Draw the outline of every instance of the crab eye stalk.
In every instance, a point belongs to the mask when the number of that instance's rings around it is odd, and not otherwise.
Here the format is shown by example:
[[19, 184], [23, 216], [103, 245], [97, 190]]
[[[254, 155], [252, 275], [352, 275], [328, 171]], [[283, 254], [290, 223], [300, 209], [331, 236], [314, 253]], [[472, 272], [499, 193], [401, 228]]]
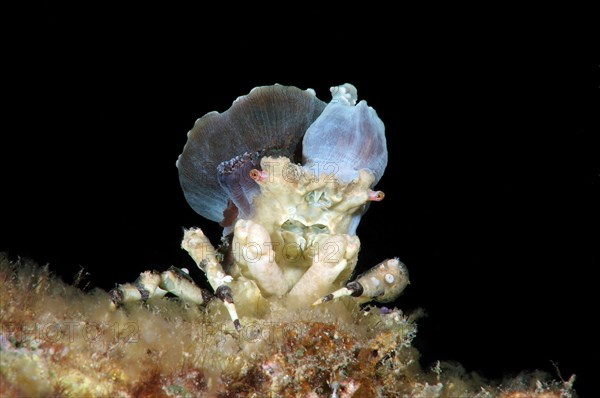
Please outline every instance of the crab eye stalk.
[[264, 181], [266, 180], [268, 176], [266, 172], [255, 169], [252, 169], [249, 174], [250, 178], [255, 181], [258, 182]]
[[385, 195], [382, 191], [373, 191], [369, 190], [368, 195], [368, 200], [371, 201], [380, 201], [384, 199]]

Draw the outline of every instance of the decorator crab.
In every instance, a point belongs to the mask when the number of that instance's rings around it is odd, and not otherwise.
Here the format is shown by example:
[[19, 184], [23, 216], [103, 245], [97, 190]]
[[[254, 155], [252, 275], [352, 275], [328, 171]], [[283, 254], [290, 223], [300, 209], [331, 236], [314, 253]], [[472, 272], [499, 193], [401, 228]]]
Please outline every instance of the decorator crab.
[[[297, 309], [323, 304], [344, 296], [351, 296], [362, 302], [373, 300], [388, 302], [394, 300], [408, 284], [408, 273], [405, 265], [396, 258], [385, 260], [350, 282], [357, 262], [361, 242], [354, 232], [371, 201], [381, 201], [385, 194], [372, 190], [382, 176], [387, 164], [387, 152], [384, 126], [374, 110], [363, 101], [356, 103], [357, 91], [351, 84], [331, 88], [332, 98], [328, 105], [317, 98], [314, 91], [279, 85], [259, 87], [234, 102], [225, 113], [210, 112], [196, 121], [177, 163], [181, 185], [187, 201], [195, 211], [204, 217], [220, 223], [224, 228], [221, 246], [216, 250], [200, 229], [185, 230], [182, 246], [205, 274], [215, 294], [224, 304], [236, 328], [241, 328], [238, 314], [252, 316], [282, 303], [288, 308]], [[135, 283], [119, 285], [112, 291], [112, 301], [117, 307], [128, 301], [143, 300], [171, 293], [193, 303], [202, 304], [212, 295], [196, 286], [186, 272], [173, 267], [164, 273], [143, 272]]]

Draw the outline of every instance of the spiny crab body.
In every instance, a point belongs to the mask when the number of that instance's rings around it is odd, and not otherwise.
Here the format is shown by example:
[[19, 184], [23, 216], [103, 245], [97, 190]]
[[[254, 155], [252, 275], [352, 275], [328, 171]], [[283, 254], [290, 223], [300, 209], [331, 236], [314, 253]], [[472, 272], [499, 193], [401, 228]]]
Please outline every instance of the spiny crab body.
[[[182, 246], [205, 274], [216, 296], [222, 300], [236, 328], [240, 328], [238, 312], [255, 314], [258, 306], [268, 311], [269, 303], [281, 303], [289, 308], [304, 308], [325, 303], [343, 296], [354, 296], [359, 303], [375, 299], [384, 303], [394, 300], [408, 284], [408, 271], [397, 258], [385, 260], [349, 283], [358, 261], [360, 241], [354, 232], [370, 201], [382, 201], [383, 192], [371, 190], [381, 177], [387, 163], [387, 153], [383, 123], [363, 100], [356, 106], [356, 88], [348, 84], [332, 88], [333, 99], [326, 107], [312, 92], [279, 85], [256, 88], [247, 96], [238, 98], [227, 112], [220, 114], [213, 112], [198, 120], [177, 163], [183, 190], [190, 205], [200, 214], [224, 225], [223, 244], [216, 250], [200, 229], [185, 230]], [[189, 301], [201, 304], [206, 301], [209, 294], [196, 286], [185, 272], [173, 267], [164, 273], [144, 272], [134, 284], [118, 285], [112, 292], [113, 304], [118, 305], [131, 300], [143, 300], [169, 292]], [[302, 142], [302, 159], [296, 154]]]

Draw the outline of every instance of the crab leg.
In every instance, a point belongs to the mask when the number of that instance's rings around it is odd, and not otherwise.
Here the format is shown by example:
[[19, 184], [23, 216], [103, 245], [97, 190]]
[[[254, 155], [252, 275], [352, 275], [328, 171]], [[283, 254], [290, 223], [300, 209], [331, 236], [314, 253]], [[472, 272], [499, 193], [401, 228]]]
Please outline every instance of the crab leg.
[[142, 273], [133, 284], [129, 283], [119, 285], [110, 292], [113, 305], [118, 307], [128, 302], [141, 301], [146, 301], [150, 298], [157, 297], [162, 297], [168, 292], [186, 301], [201, 305], [208, 301], [211, 297], [210, 293], [202, 289], [195, 285], [185, 269], [179, 269], [175, 267], [171, 267], [170, 269], [160, 274], [155, 271], [147, 271]]
[[275, 253], [271, 239], [266, 229], [258, 223], [249, 220], [239, 219], [235, 226], [233, 243], [234, 251], [237, 263], [246, 269], [263, 293], [268, 296], [274, 296], [281, 297], [288, 291], [289, 287], [281, 269], [275, 260]]
[[215, 294], [224, 304], [234, 324], [237, 331], [241, 330], [240, 322], [238, 317], [233, 298], [232, 289], [226, 285], [234, 279], [231, 276], [226, 274], [217, 258], [216, 252], [209, 240], [199, 228], [184, 230], [184, 237], [182, 243], [182, 248], [187, 251], [201, 270], [205, 272], [209, 283], [215, 292]]
[[157, 289], [163, 289], [186, 301], [192, 302], [199, 305], [203, 304], [210, 300], [212, 296], [209, 292], [196, 286], [186, 269], [179, 269], [175, 267], [171, 267], [170, 269], [162, 273], [160, 283]]
[[134, 283], [119, 284], [109, 292], [113, 307], [116, 308], [128, 302], [145, 301], [151, 297], [158, 296], [164, 296], [167, 292], [157, 287], [159, 286], [161, 276], [157, 272], [153, 271], [148, 271], [141, 273]]
[[345, 287], [338, 290], [323, 297], [312, 304], [314, 306], [319, 305], [344, 296], [351, 296], [356, 297], [363, 302], [374, 300], [381, 302], [390, 302], [397, 298], [409, 283], [408, 275], [408, 271], [405, 265], [396, 258], [385, 260], [357, 278], [355, 281], [348, 282]]
[[357, 238], [346, 235], [336, 235], [320, 240], [314, 245], [317, 251], [312, 265], [290, 291], [289, 296], [294, 302], [303, 303], [307, 305], [318, 297], [330, 291], [331, 287], [341, 274], [346, 272], [350, 275], [355, 265], [355, 255], [358, 250], [360, 244]]

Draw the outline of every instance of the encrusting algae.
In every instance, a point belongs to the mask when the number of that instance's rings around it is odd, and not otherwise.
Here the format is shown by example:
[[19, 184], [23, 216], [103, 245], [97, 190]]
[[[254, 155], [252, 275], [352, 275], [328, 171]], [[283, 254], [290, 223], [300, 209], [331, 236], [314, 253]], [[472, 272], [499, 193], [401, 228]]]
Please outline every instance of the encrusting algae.
[[99, 397], [449, 397], [573, 397], [572, 380], [557, 383], [541, 373], [527, 374], [499, 385], [470, 374], [455, 365], [441, 363], [436, 368], [424, 371], [419, 365], [419, 354], [411, 343], [416, 334], [415, 320], [396, 309], [370, 307], [361, 309], [349, 298], [301, 311], [274, 311], [265, 319], [242, 318], [243, 326], [239, 332], [235, 330], [220, 302], [214, 299], [203, 308], [175, 299], [152, 299], [113, 311], [108, 293], [98, 289], [87, 292], [66, 284], [50, 274], [48, 269], [23, 260], [11, 262], [5, 256], [0, 258], [0, 394], [4, 397], [82, 396]]
[[411, 345], [417, 331], [415, 315], [408, 316], [399, 309], [365, 304], [371, 301], [393, 302], [409, 283], [408, 269], [398, 258], [386, 259], [361, 275], [354, 275], [361, 244], [355, 230], [371, 202], [383, 200], [384, 193], [372, 190], [383, 174], [388, 161], [384, 125], [373, 109], [363, 101], [357, 103], [357, 91], [351, 84], [331, 88], [332, 100], [328, 105], [317, 99], [313, 91], [277, 85], [257, 88], [238, 100], [223, 114], [212, 112], [197, 121], [177, 164], [184, 195], [194, 210], [224, 227], [221, 245], [216, 249], [199, 228], [185, 230], [182, 245], [206, 276], [213, 292], [198, 288], [183, 268], [143, 272], [136, 282], [119, 285], [109, 293], [96, 289], [88, 293], [62, 282], [48, 271], [24, 260], [12, 261], [0, 256], [0, 389], [2, 396], [191, 397], [572, 397], [574, 378], [556, 383], [542, 374], [529, 374], [499, 385], [465, 373], [459, 366], [442, 363], [427, 371], [420, 368], [418, 351]]

